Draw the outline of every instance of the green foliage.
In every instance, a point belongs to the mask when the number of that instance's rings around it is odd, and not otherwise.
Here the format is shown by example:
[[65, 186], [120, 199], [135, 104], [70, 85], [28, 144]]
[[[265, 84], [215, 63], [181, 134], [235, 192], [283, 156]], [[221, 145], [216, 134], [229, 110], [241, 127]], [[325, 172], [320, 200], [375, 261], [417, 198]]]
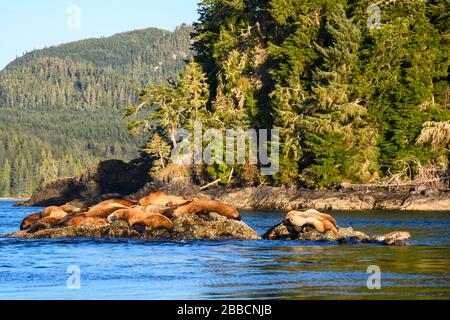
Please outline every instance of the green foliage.
[[361, 42], [361, 33], [348, 17], [342, 7], [338, 6], [328, 15], [328, 21], [325, 26], [325, 33], [328, 38], [329, 46], [325, 48], [317, 47], [323, 59], [322, 64], [314, 73], [312, 85], [311, 101], [305, 112], [305, 117], [301, 120], [305, 145], [305, 159], [311, 159], [311, 163], [305, 162], [304, 174], [308, 180], [320, 186], [330, 186], [338, 184], [344, 179], [349, 179], [356, 182], [367, 182], [371, 179], [376, 161], [376, 132], [367, 121], [367, 110], [356, 95], [354, 81], [358, 73], [357, 65], [358, 59], [357, 55]]
[[440, 20], [432, 20], [436, 15], [433, 1], [421, 1], [406, 4], [401, 2], [382, 9], [384, 21], [380, 28], [368, 32], [366, 42], [370, 44], [363, 52], [362, 59], [365, 68], [363, 76], [363, 99], [367, 101], [368, 109], [380, 133], [379, 141], [380, 155], [379, 162], [383, 174], [401, 172], [412, 163], [410, 159], [418, 159], [421, 163], [426, 165], [437, 161], [443, 154], [429, 148], [417, 145], [416, 141], [422, 129], [422, 124], [428, 121], [449, 120], [448, 99], [444, 97], [448, 91], [449, 43], [444, 34], [440, 34]]
[[[381, 27], [373, 30], [367, 26], [369, 1], [322, 0], [318, 1], [294, 0], [267, 0], [263, 1], [241, 0], [204, 0], [199, 4], [200, 20], [194, 27], [195, 62], [201, 65], [207, 76], [210, 90], [206, 113], [209, 126], [220, 129], [277, 128], [281, 133], [280, 171], [270, 179], [272, 184], [294, 186], [300, 184], [319, 187], [336, 186], [344, 180], [361, 183], [375, 181], [381, 176], [403, 171], [405, 165], [412, 168], [412, 162], [431, 167], [448, 154], [447, 148], [417, 142], [425, 122], [448, 122], [449, 87], [448, 82], [449, 53], [448, 46], [448, 1], [413, 1], [381, 2]], [[224, 179], [231, 167], [226, 165], [207, 166], [208, 177]], [[250, 173], [250, 167], [234, 166], [236, 178], [244, 183], [258, 179], [243, 179]], [[169, 90], [166, 97], [172, 97]]]
[[200, 65], [194, 62], [187, 63], [185, 70], [176, 82], [171, 82], [169, 86], [158, 85], [154, 85], [144, 89], [140, 92], [138, 105], [127, 105], [125, 112], [125, 117], [129, 119], [128, 128], [132, 133], [137, 134], [148, 132], [153, 132], [152, 137], [148, 142], [146, 147], [143, 151], [152, 157], [153, 161], [153, 172], [155, 173], [159, 170], [164, 169], [166, 165], [170, 163], [169, 157], [172, 150], [178, 146], [179, 139], [176, 135], [180, 129], [193, 130], [195, 121], [206, 120], [207, 105], [209, 94], [209, 88], [204, 74]]

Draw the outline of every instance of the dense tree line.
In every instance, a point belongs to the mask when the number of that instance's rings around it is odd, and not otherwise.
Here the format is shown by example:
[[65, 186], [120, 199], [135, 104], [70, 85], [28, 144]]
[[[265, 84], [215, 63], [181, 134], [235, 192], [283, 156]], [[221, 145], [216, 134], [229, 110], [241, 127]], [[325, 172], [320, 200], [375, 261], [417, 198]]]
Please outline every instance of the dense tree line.
[[[378, 182], [385, 177], [395, 175], [400, 179], [413, 179], [426, 167], [442, 174], [448, 169], [450, 133], [449, 92], [449, 2], [433, 0], [380, 1], [375, 9], [371, 1], [319, 0], [203, 0], [200, 4], [200, 17], [193, 34], [195, 55], [179, 81], [166, 86], [150, 86], [141, 92], [139, 105], [127, 108], [128, 115], [138, 117], [130, 123], [130, 130], [154, 132], [146, 150], [162, 168], [171, 161], [168, 156], [177, 143], [173, 138], [173, 130], [181, 126], [188, 128], [194, 120], [202, 120], [207, 126], [220, 129], [278, 128], [281, 135], [281, 164], [279, 172], [269, 181], [276, 185], [331, 187], [346, 181], [357, 183]], [[236, 182], [243, 184], [258, 184], [265, 180], [254, 167], [242, 165], [203, 165], [201, 170], [207, 173], [208, 179], [225, 178], [234, 172]], [[377, 8], [381, 14], [377, 24]]]

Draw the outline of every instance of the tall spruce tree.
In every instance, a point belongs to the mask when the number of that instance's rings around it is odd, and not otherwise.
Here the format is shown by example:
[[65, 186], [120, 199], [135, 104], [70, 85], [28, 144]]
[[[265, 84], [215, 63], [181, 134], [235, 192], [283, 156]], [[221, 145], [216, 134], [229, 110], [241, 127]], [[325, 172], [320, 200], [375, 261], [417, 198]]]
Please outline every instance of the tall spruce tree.
[[358, 73], [358, 54], [362, 39], [361, 32], [351, 20], [347, 18], [343, 6], [338, 6], [328, 13], [325, 31], [329, 45], [324, 48], [318, 46], [318, 51], [322, 59], [321, 66], [315, 71], [313, 76], [311, 100], [305, 112], [305, 117], [301, 120], [305, 147], [303, 178], [311, 185], [328, 186], [336, 185], [345, 179], [355, 182], [368, 182], [376, 169], [376, 132], [367, 122], [367, 111], [356, 94], [354, 83]]

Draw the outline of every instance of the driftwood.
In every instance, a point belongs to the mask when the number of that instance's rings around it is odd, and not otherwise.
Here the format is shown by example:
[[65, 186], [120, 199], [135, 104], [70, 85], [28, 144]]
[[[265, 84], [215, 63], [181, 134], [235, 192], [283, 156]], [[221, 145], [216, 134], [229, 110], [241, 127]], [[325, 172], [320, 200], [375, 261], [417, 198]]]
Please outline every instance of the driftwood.
[[[450, 175], [445, 177], [422, 180], [416, 180], [408, 182], [403, 183], [399, 182], [394, 183], [390, 182], [378, 184], [374, 183], [375, 184], [354, 184], [342, 185], [343, 188], [348, 189], [360, 190], [363, 189], [386, 189], [390, 190], [395, 189], [406, 189], [423, 185], [429, 185], [433, 183], [440, 182], [444, 182], [450, 180]], [[442, 188], [436, 187], [437, 189], [448, 190], [448, 188]]]
[[220, 178], [200, 188], [200, 190], [204, 190], [214, 185], [218, 184], [221, 180]]

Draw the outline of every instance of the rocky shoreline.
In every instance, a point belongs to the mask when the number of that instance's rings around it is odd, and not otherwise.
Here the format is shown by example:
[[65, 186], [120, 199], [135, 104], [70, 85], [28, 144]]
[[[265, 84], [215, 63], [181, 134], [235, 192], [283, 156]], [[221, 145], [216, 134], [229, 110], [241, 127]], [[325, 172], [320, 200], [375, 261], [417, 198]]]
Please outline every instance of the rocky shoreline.
[[366, 210], [393, 210], [416, 211], [450, 211], [450, 192], [446, 191], [431, 190], [427, 190], [423, 192], [409, 191], [369, 190], [324, 190], [290, 189], [271, 187], [261, 187], [259, 188], [248, 188], [228, 190], [216, 190], [203, 193], [214, 199], [232, 204], [243, 210], [281, 210], [312, 209], [332, 211], [345, 210], [349, 211]]
[[[218, 188], [206, 191], [200, 191], [198, 187], [191, 186], [182, 190], [178, 185], [169, 185], [158, 189], [177, 195], [212, 199], [231, 204], [242, 210], [260, 210], [265, 211], [306, 209], [311, 208], [319, 210], [336, 211], [384, 210], [397, 211], [450, 211], [450, 192], [431, 189], [429, 192], [374, 190], [324, 190], [290, 189], [275, 187], [243, 188]], [[152, 185], [148, 185], [133, 195], [124, 195], [116, 193], [100, 194], [94, 197], [66, 197], [60, 201], [55, 201], [55, 197], [46, 198], [46, 196], [32, 199], [25, 202], [17, 202], [18, 206], [38, 206], [61, 205], [69, 201], [78, 201], [84, 203], [92, 203], [117, 197], [128, 199], [136, 199], [139, 195], [155, 189]]]
[[20, 206], [59, 206], [71, 201], [75, 201], [87, 205], [114, 198], [121, 198], [135, 200], [152, 191], [163, 191], [167, 193], [182, 196], [213, 199], [234, 205], [241, 210], [294, 210], [298, 209], [337, 210], [355, 211], [360, 210], [449, 211], [450, 211], [450, 189], [439, 190], [423, 185], [405, 189], [399, 189], [380, 186], [374, 186], [370, 188], [357, 188], [352, 185], [331, 190], [293, 189], [267, 186], [240, 188], [216, 187], [202, 191], [199, 186], [193, 184], [185, 176], [177, 174], [159, 181], [149, 181], [148, 173], [148, 167], [147, 163], [129, 164], [116, 160], [101, 162], [96, 168], [90, 168], [78, 177], [57, 180], [41, 186], [36, 190], [28, 201], [16, 203]]

